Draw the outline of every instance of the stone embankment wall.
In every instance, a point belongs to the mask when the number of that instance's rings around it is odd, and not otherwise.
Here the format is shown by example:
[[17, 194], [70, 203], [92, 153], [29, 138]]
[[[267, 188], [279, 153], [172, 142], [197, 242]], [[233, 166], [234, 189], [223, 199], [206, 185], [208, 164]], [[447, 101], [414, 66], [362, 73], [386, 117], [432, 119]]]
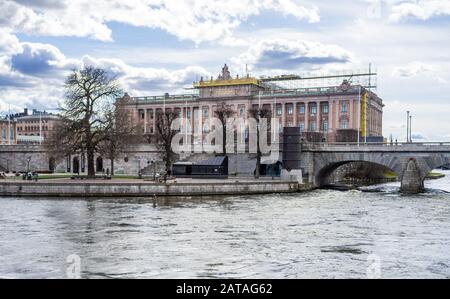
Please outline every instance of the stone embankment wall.
[[155, 196], [195, 196], [228, 195], [260, 194], [279, 193], [294, 193], [306, 188], [295, 181], [274, 181], [220, 182], [184, 183], [159, 184], [149, 183], [116, 183], [112, 181], [107, 183], [81, 182], [0, 182], [0, 196], [54, 197], [61, 197], [63, 198], [72, 197], [144, 197], [151, 198]]

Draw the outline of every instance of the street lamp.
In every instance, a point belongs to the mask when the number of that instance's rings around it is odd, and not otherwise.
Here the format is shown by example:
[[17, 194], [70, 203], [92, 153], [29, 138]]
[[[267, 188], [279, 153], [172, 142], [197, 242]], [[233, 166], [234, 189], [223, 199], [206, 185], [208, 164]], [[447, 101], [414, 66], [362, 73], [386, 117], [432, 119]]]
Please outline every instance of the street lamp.
[[410, 142], [409, 137], [409, 129], [410, 115], [410, 111], [407, 111], [407, 132], [406, 139], [406, 143], [409, 143]]
[[409, 140], [410, 138], [410, 143], [414, 142], [412, 140], [412, 115], [410, 115], [409, 120], [410, 135]]

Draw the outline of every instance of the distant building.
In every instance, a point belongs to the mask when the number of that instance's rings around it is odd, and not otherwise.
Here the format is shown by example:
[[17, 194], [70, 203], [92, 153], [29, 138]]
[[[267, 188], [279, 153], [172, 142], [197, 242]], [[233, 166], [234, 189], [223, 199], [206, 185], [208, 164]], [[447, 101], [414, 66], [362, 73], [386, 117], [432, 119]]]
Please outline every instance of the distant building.
[[24, 108], [24, 112], [17, 114], [15, 120], [17, 124], [17, 143], [22, 144], [26, 143], [35, 144], [43, 142], [51, 133], [54, 129], [56, 124], [60, 121], [60, 117], [58, 115], [54, 114], [44, 111], [33, 110], [32, 114], [28, 114], [28, 110]]
[[16, 121], [12, 120], [10, 120], [6, 118], [7, 119], [1, 119], [0, 122], [0, 134], [1, 132], [0, 144], [5, 145], [12, 145], [17, 143], [17, 138]]
[[155, 135], [155, 116], [158, 111], [169, 109], [179, 112], [180, 116], [189, 119], [193, 133], [197, 122], [195, 118], [196, 112], [200, 112], [203, 120], [203, 132], [209, 131], [208, 118], [214, 117], [214, 112], [223, 101], [234, 109], [236, 117], [247, 118], [249, 107], [260, 106], [272, 110], [272, 117], [278, 118], [280, 133], [283, 127], [297, 127], [308, 136], [313, 136], [321, 141], [335, 142], [344, 139], [341, 135], [349, 130], [353, 130], [355, 136], [369, 140], [382, 140], [382, 134], [383, 100], [368, 88], [358, 84], [354, 85], [349, 81], [341, 79], [341, 83], [336, 86], [307, 88], [289, 87], [284, 86], [278, 82], [293, 80], [301, 80], [301, 77], [287, 75], [270, 78], [256, 78], [248, 76], [233, 78], [226, 64], [217, 79], [212, 78], [206, 82], [203, 78], [193, 85], [195, 91], [193, 94], [132, 97], [127, 94], [122, 98], [131, 113], [133, 122], [142, 126], [144, 134]]

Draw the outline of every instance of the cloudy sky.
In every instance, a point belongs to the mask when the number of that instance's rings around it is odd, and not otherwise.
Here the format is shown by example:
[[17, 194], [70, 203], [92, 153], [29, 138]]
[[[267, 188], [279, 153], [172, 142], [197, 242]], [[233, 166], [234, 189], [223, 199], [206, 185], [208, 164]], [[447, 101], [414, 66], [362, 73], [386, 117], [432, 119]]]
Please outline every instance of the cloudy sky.
[[23, 107], [42, 109], [56, 108], [63, 97], [62, 83], [69, 70], [87, 65], [100, 66], [117, 75], [125, 89], [133, 96], [157, 95], [164, 92], [179, 93], [187, 86], [201, 77], [216, 76], [224, 63], [229, 64], [233, 74], [244, 74], [246, 63], [252, 75], [269, 75], [367, 68], [371, 62], [378, 71], [378, 94], [385, 100], [384, 133], [387, 138], [391, 134], [400, 140], [405, 138], [406, 110], [411, 110], [414, 116], [413, 132], [417, 140], [450, 140], [450, 0], [340, 0], [303, 1], [299, 0], [63, 0], [0, 0], [0, 108], [3, 113], [9, 110], [20, 111]]

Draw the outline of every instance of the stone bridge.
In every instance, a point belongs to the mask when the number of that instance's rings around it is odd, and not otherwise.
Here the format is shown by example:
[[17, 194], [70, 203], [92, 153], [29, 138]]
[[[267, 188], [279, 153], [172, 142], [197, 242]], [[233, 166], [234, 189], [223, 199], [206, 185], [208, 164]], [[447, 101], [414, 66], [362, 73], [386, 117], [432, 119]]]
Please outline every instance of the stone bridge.
[[345, 143], [303, 143], [301, 148], [300, 163], [304, 176], [308, 177], [309, 183], [317, 187], [327, 185], [329, 176], [339, 167], [350, 162], [368, 162], [387, 167], [396, 173], [401, 182], [401, 191], [407, 193], [419, 193], [424, 191], [424, 180], [428, 173], [437, 168], [450, 163], [450, 143], [419, 143], [377, 144], [371, 143], [365, 144]]

